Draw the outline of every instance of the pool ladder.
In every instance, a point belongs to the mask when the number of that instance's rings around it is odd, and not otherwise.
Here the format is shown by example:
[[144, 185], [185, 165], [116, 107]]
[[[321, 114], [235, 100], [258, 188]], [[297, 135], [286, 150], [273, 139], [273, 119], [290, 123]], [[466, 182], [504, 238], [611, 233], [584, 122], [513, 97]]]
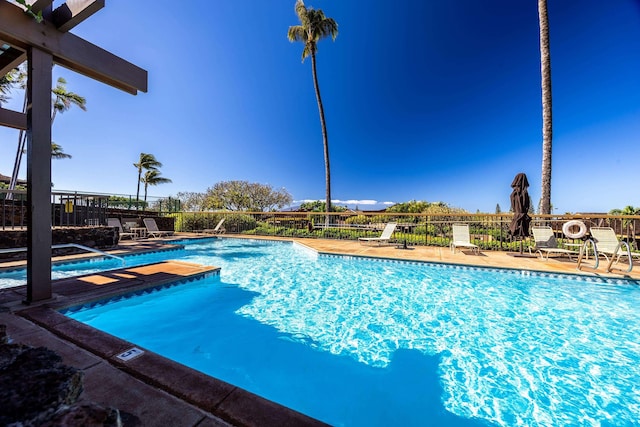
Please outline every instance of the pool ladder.
[[[72, 243], [68, 243], [66, 244], [62, 244], [52, 245], [51, 248], [54, 249], [67, 248], [72, 247], [90, 252], [94, 252], [103, 256], [113, 258], [121, 261], [123, 266], [125, 265], [125, 259], [121, 257], [93, 248], [78, 244]], [[0, 249], [0, 253], [5, 253], [24, 252], [28, 251], [26, 247], [17, 248]]]
[[[612, 266], [614, 262], [618, 262], [621, 256], [626, 254], [620, 252], [624, 246], [626, 249], [626, 253], [629, 263], [627, 270], [617, 269], [617, 270], [629, 272], [633, 269], [633, 261], [630, 246], [627, 241], [620, 241], [617, 245], [613, 253], [610, 258], [605, 254], [603, 254], [608, 261], [606, 272], [610, 272], [613, 270]], [[582, 258], [587, 256], [589, 248], [587, 247], [591, 244], [595, 260], [594, 266], [589, 268], [597, 269], [599, 265], [599, 255], [596, 243], [591, 239], [587, 239], [581, 247], [577, 263], [577, 269], [581, 271]]]

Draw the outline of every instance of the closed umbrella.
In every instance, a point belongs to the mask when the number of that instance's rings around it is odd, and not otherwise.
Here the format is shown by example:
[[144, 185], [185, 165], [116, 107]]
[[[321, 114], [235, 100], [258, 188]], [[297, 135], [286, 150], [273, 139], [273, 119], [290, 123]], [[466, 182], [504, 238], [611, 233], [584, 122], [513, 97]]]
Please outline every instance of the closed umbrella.
[[528, 213], [530, 206], [530, 199], [527, 191], [529, 184], [525, 173], [518, 173], [515, 177], [511, 185], [513, 189], [510, 197], [511, 209], [514, 213], [512, 221], [509, 227], [510, 233], [514, 238], [520, 238], [520, 251], [522, 254], [522, 237], [529, 237], [529, 227], [531, 219]]

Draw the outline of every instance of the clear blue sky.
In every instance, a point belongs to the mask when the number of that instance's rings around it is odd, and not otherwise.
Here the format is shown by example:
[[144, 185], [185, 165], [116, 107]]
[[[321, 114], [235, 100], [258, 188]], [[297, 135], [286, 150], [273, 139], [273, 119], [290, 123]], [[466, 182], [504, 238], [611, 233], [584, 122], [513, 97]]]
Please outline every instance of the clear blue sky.
[[[321, 9], [340, 24], [337, 41], [324, 40], [319, 43], [318, 73], [326, 114], [330, 146], [333, 198], [340, 204], [356, 199], [360, 208], [374, 208], [363, 201], [400, 202], [411, 200], [441, 201], [471, 211], [493, 212], [498, 203], [504, 212], [509, 209], [510, 182], [518, 172], [527, 173], [536, 207], [540, 194], [542, 132], [537, 2], [505, 0], [407, 0], [403, 2], [307, 0], [306, 5]], [[72, 32], [149, 71], [149, 92], [133, 96], [56, 66], [53, 74], [67, 79], [69, 89], [86, 97], [88, 112], [73, 109], [57, 117], [52, 136], [73, 158], [53, 162], [53, 180], [56, 189], [135, 194], [137, 174], [133, 164], [141, 152], [153, 153], [164, 165], [160, 172], [174, 183], [150, 188], [150, 196], [170, 196], [182, 191], [202, 192], [222, 180], [248, 180], [287, 189], [296, 201], [323, 199], [325, 189], [322, 139], [312, 81], [310, 59], [301, 64], [302, 44], [287, 41], [287, 28], [298, 23], [293, 0], [192, 0], [188, 2], [113, 0]], [[554, 118], [552, 202], [556, 212], [602, 212], [628, 205], [640, 206], [640, 188], [637, 184], [640, 132], [640, 0], [549, 0]], [[17, 140], [16, 131], [0, 128], [0, 172], [10, 176]]]

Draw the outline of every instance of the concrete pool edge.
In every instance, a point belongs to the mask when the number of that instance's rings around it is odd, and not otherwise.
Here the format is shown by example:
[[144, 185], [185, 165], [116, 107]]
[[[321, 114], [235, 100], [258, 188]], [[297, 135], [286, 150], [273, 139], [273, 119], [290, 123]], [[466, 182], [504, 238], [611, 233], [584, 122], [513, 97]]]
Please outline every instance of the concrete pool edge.
[[[326, 424], [286, 407], [166, 358], [127, 341], [93, 328], [64, 315], [59, 311], [67, 308], [157, 288], [183, 284], [200, 278], [219, 274], [220, 268], [177, 261], [169, 261], [142, 266], [111, 270], [101, 274], [111, 278], [116, 277], [121, 279], [122, 283], [110, 283], [106, 285], [86, 283], [85, 279], [100, 275], [95, 274], [55, 281], [54, 286], [56, 293], [51, 300], [32, 306], [23, 306], [19, 300], [25, 287], [7, 289], [0, 301], [13, 314], [49, 332], [59, 339], [87, 351], [102, 360], [107, 364], [132, 377], [173, 396], [233, 426], [326, 426]], [[134, 347], [142, 349], [144, 354], [128, 361], [123, 361], [116, 356]], [[173, 270], [174, 274], [156, 274], [163, 270]], [[147, 275], [142, 274], [129, 277], [132, 272], [144, 271]]]
[[[17, 311], [16, 314], [46, 329], [57, 336], [95, 354], [120, 370], [148, 384], [158, 388], [215, 416], [233, 425], [244, 426], [326, 426], [326, 424], [293, 410], [171, 360], [134, 344], [93, 328], [61, 314], [55, 307], [41, 306]], [[116, 356], [134, 346], [143, 350], [145, 353], [129, 361], [122, 361]]]

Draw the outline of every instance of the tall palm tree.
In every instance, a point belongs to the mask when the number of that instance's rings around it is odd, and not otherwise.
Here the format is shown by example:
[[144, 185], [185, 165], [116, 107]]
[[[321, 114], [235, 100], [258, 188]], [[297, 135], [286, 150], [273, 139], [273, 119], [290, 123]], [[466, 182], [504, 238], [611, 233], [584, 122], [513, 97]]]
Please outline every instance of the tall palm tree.
[[51, 92], [56, 96], [53, 100], [53, 109], [51, 123], [53, 123], [58, 112], [62, 113], [70, 109], [72, 105], [75, 105], [84, 111], [86, 111], [86, 99], [83, 97], [73, 92], [68, 91], [66, 87], [66, 80], [59, 76], [56, 87]]
[[156, 169], [151, 169], [146, 171], [142, 179], [144, 183], [144, 201], [146, 206], [147, 196], [147, 191], [149, 185], [153, 186], [166, 183], [171, 183], [172, 180], [161, 176], [161, 173]]
[[132, 165], [137, 168], [138, 172], [138, 179], [137, 186], [136, 201], [139, 201], [140, 184], [142, 181], [142, 176], [143, 170], [156, 170], [161, 167], [162, 167], [162, 163], [157, 160], [153, 154], [145, 153], [140, 153], [139, 162]]
[[326, 209], [327, 213], [326, 222], [330, 221], [328, 213], [331, 209], [330, 166], [328, 140], [324, 110], [317, 77], [316, 62], [317, 42], [321, 39], [330, 36], [334, 41], [338, 34], [338, 25], [334, 19], [325, 17], [323, 10], [315, 10], [312, 8], [307, 8], [302, 0], [297, 0], [295, 6], [295, 10], [301, 24], [302, 25], [290, 26], [288, 30], [288, 38], [291, 42], [296, 41], [300, 41], [305, 45], [302, 54], [302, 62], [311, 55], [313, 80], [319, 112], [322, 131], [324, 152], [326, 184]]
[[72, 158], [72, 156], [64, 152], [63, 147], [58, 144], [52, 141], [51, 146], [51, 157], [54, 159], [67, 159]]
[[[68, 91], [66, 87], [66, 80], [59, 76], [56, 87], [51, 91], [55, 96], [52, 100], [52, 115], [51, 122], [52, 126], [58, 112], [63, 113], [71, 108], [72, 105], [76, 105], [84, 111], [86, 111], [86, 99], [78, 94]], [[26, 132], [20, 130], [18, 138], [18, 147], [11, 179], [9, 189], [14, 190], [17, 182], [22, 156], [26, 149]], [[9, 75], [11, 80], [12, 85], [19, 85], [21, 89], [26, 89], [27, 78], [27, 74], [23, 67], [18, 67]], [[71, 156], [63, 152], [61, 146], [52, 141], [52, 158], [71, 158]], [[23, 110], [26, 114], [27, 101], [26, 90], [25, 95]], [[8, 199], [12, 198], [12, 193], [8, 193], [6, 197]]]
[[548, 15], [547, 8], [547, 0], [538, 0], [538, 5], [540, 36], [541, 75], [543, 129], [542, 168], [540, 213], [545, 214], [551, 214], [551, 183], [552, 161], [552, 101], [551, 78], [551, 68]]

